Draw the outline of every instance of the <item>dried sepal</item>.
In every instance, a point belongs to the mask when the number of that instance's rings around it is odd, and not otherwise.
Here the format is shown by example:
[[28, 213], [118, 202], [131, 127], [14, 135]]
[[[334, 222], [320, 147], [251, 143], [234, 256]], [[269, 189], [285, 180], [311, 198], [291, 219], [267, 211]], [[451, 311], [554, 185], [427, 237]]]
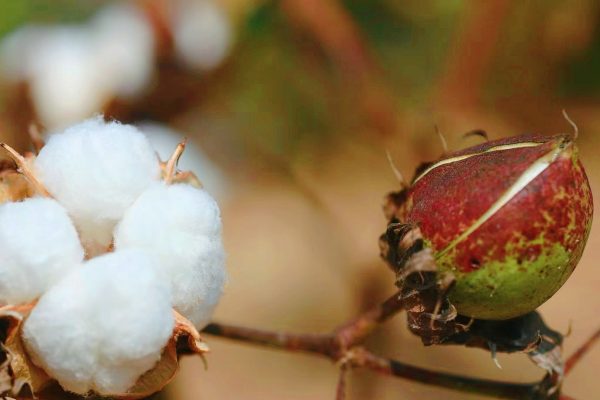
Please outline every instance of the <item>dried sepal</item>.
[[123, 394], [115, 394], [113, 397], [125, 400], [132, 400], [145, 398], [163, 389], [174, 377], [178, 370], [178, 361], [179, 355], [186, 354], [197, 354], [203, 356], [209, 349], [197, 330], [190, 321], [174, 310], [175, 325], [172, 336], [167, 345], [164, 349], [161, 358], [155, 366], [155, 367], [141, 376], [133, 387]]
[[0, 308], [0, 335], [2, 339], [1, 347], [7, 360], [0, 367], [1, 385], [2, 393], [17, 396], [27, 387], [34, 397], [52, 380], [44, 371], [33, 364], [24, 347], [21, 335], [21, 327], [24, 320], [29, 314], [34, 306], [34, 302], [29, 304], [14, 306], [7, 306]]
[[187, 145], [187, 139], [185, 139], [178, 144], [172, 154], [167, 161], [161, 161], [159, 165], [161, 170], [161, 177], [164, 182], [168, 184], [182, 183], [190, 185], [197, 188], [204, 188], [198, 177], [191, 171], [181, 171], [177, 170], [177, 165]]
[[24, 157], [11, 147], [4, 143], [0, 143], [0, 147], [5, 150], [10, 157], [15, 163], [19, 172], [25, 176], [36, 194], [45, 197], [51, 197], [49, 192], [36, 176], [33, 165], [35, 158], [32, 154], [30, 154]]
[[13, 202], [22, 200], [26, 198], [31, 197], [35, 194], [35, 190], [27, 178], [11, 167], [3, 168], [0, 164], [0, 204], [7, 202]]

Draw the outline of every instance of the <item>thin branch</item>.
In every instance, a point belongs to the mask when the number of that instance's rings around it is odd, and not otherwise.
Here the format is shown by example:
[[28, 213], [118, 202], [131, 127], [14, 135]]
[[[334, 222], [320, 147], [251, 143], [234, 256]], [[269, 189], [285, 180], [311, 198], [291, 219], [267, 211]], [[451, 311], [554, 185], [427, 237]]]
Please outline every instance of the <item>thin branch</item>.
[[348, 365], [344, 364], [340, 367], [340, 371], [336, 392], [336, 400], [345, 400], [346, 398], [346, 380], [348, 369]]
[[[526, 399], [545, 398], [540, 396], [548, 385], [543, 385], [548, 379], [533, 383], [519, 384], [480, 379], [433, 371], [413, 366], [397, 361], [379, 357], [360, 347], [356, 347], [349, 350], [344, 354], [347, 363], [354, 367], [369, 369], [378, 373], [454, 390], [511, 399]], [[265, 331], [215, 323], [211, 323], [202, 332], [242, 342], [295, 352], [306, 352], [320, 355], [338, 362], [342, 356], [336, 346], [335, 335], [327, 335], [295, 334]]]
[[361, 367], [386, 375], [407, 379], [426, 384], [459, 391], [510, 399], [534, 399], [540, 392], [540, 383], [535, 383], [515, 384], [476, 378], [472, 378], [459, 375], [438, 372], [405, 364], [398, 361], [382, 358], [373, 354], [366, 350], [364, 350], [357, 356], [355, 365]]
[[[342, 363], [342, 368], [348, 367], [365, 368], [381, 374], [397, 377], [449, 389], [509, 399], [549, 399], [548, 391], [555, 384], [555, 377], [549, 374], [540, 382], [519, 384], [480, 379], [433, 371], [380, 357], [359, 346], [378, 326], [402, 310], [399, 294], [395, 294], [386, 301], [338, 328], [329, 334], [304, 334], [277, 332], [216, 323], [209, 324], [202, 332], [238, 341], [287, 351], [311, 353], [325, 357], [333, 361]], [[337, 393], [339, 399], [341, 387], [345, 386], [344, 377], [340, 377]]]
[[401, 311], [403, 307], [400, 293], [396, 293], [381, 304], [367, 311], [356, 318], [337, 328], [333, 333], [342, 347], [347, 348], [360, 344], [376, 329], [378, 325], [386, 321]]
[[565, 364], [565, 376], [569, 374], [572, 370], [582, 358], [600, 338], [600, 328], [573, 353], [567, 360]]
[[319, 354], [329, 356], [333, 345], [334, 339], [333, 335], [325, 334], [300, 334], [269, 331], [224, 324], [211, 323], [204, 328], [202, 332], [217, 336], [223, 337], [252, 344], [296, 352], [306, 352]]

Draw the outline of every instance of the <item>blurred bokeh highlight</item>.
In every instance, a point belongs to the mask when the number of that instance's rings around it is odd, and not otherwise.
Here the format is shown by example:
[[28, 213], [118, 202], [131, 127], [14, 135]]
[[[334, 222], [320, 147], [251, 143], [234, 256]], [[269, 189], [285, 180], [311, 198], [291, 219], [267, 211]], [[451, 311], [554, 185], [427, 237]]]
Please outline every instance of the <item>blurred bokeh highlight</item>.
[[[98, 113], [143, 127], [164, 157], [184, 135], [191, 141], [181, 167], [193, 169], [221, 203], [230, 278], [217, 320], [276, 330], [322, 333], [394, 293], [394, 277], [379, 258], [377, 239], [386, 226], [381, 210], [383, 195], [399, 187], [385, 155], [389, 151], [399, 169], [409, 178], [419, 161], [435, 159], [443, 152], [436, 126], [454, 150], [471, 145], [482, 138], [463, 138], [464, 132], [483, 128], [492, 139], [523, 133], [553, 134], [572, 131], [560, 112], [565, 108], [580, 130], [578, 144], [596, 199], [600, 198], [600, 3], [592, 0], [513, 2], [509, 1], [279, 0], [149, 0], [127, 1], [32, 0], [3, 2], [0, 6], [0, 139], [23, 151], [29, 148], [28, 129], [52, 132]], [[184, 358], [179, 375], [159, 398], [163, 399], [334, 399], [337, 367], [319, 358], [256, 348], [207, 337], [212, 350], [206, 371], [200, 358]], [[544, 375], [523, 355], [499, 355], [500, 371], [486, 352], [455, 347], [426, 348], [406, 330], [403, 315], [384, 325], [368, 344], [379, 353], [420, 366], [491, 379], [529, 382]], [[600, 231], [596, 222], [582, 260], [569, 282], [540, 309], [549, 325], [563, 332], [573, 329], [564, 346], [567, 356], [600, 325]], [[482, 397], [448, 391], [357, 370], [350, 374], [348, 399], [477, 399]], [[591, 399], [599, 394], [600, 347], [594, 349], [568, 378], [563, 390], [574, 398]]]

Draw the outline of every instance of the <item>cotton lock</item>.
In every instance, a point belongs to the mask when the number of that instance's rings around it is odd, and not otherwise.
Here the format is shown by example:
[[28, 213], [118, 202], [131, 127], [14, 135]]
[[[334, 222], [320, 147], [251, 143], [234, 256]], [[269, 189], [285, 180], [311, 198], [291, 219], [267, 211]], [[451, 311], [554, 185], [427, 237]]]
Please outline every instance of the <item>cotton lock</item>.
[[34, 361], [61, 384], [67, 390], [80, 394], [85, 394], [91, 391], [101, 394], [125, 393], [143, 373], [152, 368], [160, 358], [162, 350], [170, 338], [174, 325], [174, 319], [170, 303], [169, 284], [160, 278], [156, 261], [142, 251], [126, 250], [101, 256], [90, 260], [43, 295], [24, 324], [23, 334], [26, 346]]
[[170, 282], [173, 298], [173, 306], [199, 329], [207, 324], [221, 296], [226, 277], [224, 262], [225, 257], [221, 237], [221, 222], [219, 208], [215, 201], [206, 191], [183, 184], [168, 185], [163, 183], [156, 183], [147, 189], [127, 211], [123, 219], [115, 230], [114, 241], [117, 251], [124, 249], [142, 249], [157, 256], [165, 280]]
[[114, 122], [104, 122], [100, 116], [72, 126], [61, 133], [51, 135], [35, 161], [36, 174], [49, 191], [67, 210], [74, 221], [89, 256], [106, 251], [111, 242], [113, 229], [126, 210], [148, 186], [159, 178], [160, 172], [157, 156], [145, 136], [135, 127]]
[[4, 304], [17, 304], [34, 300], [52, 285], [75, 268], [82, 262], [84, 253], [75, 229], [65, 209], [54, 200], [45, 198], [31, 198], [21, 202], [7, 203], [0, 206], [0, 302]]

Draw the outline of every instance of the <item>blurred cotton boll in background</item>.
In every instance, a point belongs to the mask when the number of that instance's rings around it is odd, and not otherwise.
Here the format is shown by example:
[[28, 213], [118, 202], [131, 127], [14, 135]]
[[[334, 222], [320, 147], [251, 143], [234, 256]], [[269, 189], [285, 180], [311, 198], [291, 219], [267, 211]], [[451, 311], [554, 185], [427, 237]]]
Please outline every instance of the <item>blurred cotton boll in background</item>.
[[212, 70], [221, 64], [229, 52], [233, 36], [231, 23], [222, 6], [217, 2], [210, 0], [181, 0], [175, 10], [172, 25], [175, 47], [178, 59], [185, 65], [191, 68], [202, 70]]
[[26, 26], [14, 32], [3, 41], [0, 51], [5, 79], [15, 82], [24, 81], [29, 83], [32, 103], [41, 123], [51, 130], [56, 130], [102, 111], [106, 104], [115, 97], [131, 98], [141, 94], [151, 80], [154, 64], [154, 38], [151, 26], [142, 12], [129, 5], [114, 5], [101, 10], [90, 23], [79, 25], [62, 25], [42, 27]]
[[[216, 198], [221, 201], [225, 201], [228, 193], [228, 183], [224, 173], [208, 157], [193, 141], [188, 140], [185, 150], [178, 163], [178, 169], [182, 171], [192, 171], [200, 180], [207, 191]], [[185, 139], [184, 135], [165, 125], [153, 122], [143, 122], [137, 125], [141, 131], [146, 135], [152, 146], [158, 154], [161, 160], [167, 160], [173, 152], [177, 145]]]
[[90, 27], [96, 43], [95, 54], [99, 67], [103, 73], [109, 75], [114, 94], [124, 98], [134, 97], [140, 95], [151, 80], [155, 53], [154, 49], [155, 43], [152, 29], [146, 17], [141, 10], [127, 4], [120, 4], [107, 7], [99, 12], [91, 22]]

